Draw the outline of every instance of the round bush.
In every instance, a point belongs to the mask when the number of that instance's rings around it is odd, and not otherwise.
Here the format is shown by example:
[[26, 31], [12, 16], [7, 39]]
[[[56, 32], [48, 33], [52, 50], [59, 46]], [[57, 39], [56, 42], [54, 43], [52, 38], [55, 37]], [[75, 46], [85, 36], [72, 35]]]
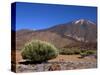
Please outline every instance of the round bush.
[[38, 40], [33, 40], [33, 41], [25, 45], [25, 46], [22, 50], [21, 54], [23, 59], [25, 59], [35, 62], [41, 62], [46, 61], [53, 58], [56, 58], [58, 54], [58, 52], [57, 48], [53, 45], [47, 42]]

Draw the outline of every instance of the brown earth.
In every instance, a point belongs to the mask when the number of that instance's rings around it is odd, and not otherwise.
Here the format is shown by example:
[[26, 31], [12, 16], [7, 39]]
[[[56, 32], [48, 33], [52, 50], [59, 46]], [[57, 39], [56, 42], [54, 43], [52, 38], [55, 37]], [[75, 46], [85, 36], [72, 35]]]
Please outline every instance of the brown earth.
[[91, 57], [80, 58], [80, 55], [59, 55], [54, 59], [49, 60], [48, 62], [42, 63], [38, 64], [40, 63], [36, 64], [29, 64], [25, 65], [25, 64], [21, 64], [21, 61], [23, 63], [23, 58], [22, 60], [21, 52], [17, 50], [16, 49], [16, 53], [12, 52], [13, 57], [12, 58], [13, 62], [12, 60], [12, 71], [19, 73], [22, 72], [35, 72], [50, 71], [62, 70], [66, 70], [81, 69], [86, 69], [93, 68], [97, 68], [97, 59], [93, 57], [89, 56]]
[[[78, 47], [85, 47], [83, 46], [84, 43], [84, 45], [86, 44], [87, 46], [84, 46], [87, 48], [93, 49], [96, 48], [97, 48], [97, 25], [94, 23], [90, 21], [83, 19], [85, 20], [82, 19], [78, 20], [79, 23], [75, 23], [77, 22], [77, 20], [62, 24], [56, 25], [52, 27], [40, 30], [36, 30], [24, 29], [17, 30], [16, 32], [14, 31], [12, 31], [13, 34], [17, 34], [11, 37], [14, 38], [16, 37], [17, 38], [12, 41], [16, 40], [16, 41], [12, 43], [14, 44], [16, 42], [16, 49], [22, 49], [26, 43], [27, 43], [33, 40], [40, 40], [48, 42], [54, 45], [58, 48], [62, 48], [66, 46], [69, 47], [69, 46], [71, 47], [75, 46]], [[60, 40], [60, 44], [59, 42]], [[88, 44], [89, 43], [91, 44]]]
[[[61, 62], [68, 61], [72, 61], [76, 62], [74, 61], [85, 62], [96, 62], [98, 60], [92, 57], [79, 58], [82, 56], [78, 55], [59, 55], [54, 59], [48, 61], [51, 62]], [[21, 52], [20, 51], [16, 51], [16, 63], [19, 64], [17, 63], [23, 60], [21, 54]], [[91, 58], [92, 58], [92, 59], [91, 60]]]

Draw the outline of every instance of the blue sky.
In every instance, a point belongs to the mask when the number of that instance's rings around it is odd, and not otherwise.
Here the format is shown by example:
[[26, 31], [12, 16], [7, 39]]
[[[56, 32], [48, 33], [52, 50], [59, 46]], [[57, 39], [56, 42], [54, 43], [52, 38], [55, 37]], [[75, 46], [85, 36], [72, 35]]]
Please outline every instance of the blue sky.
[[17, 2], [16, 5], [16, 30], [23, 29], [31, 29], [36, 30], [48, 28], [58, 24], [67, 23], [67, 22], [79, 19], [87, 19], [92, 21], [95, 22], [97, 21], [97, 8], [95, 7], [76, 6], [60, 5], [46, 4], [30, 3]]

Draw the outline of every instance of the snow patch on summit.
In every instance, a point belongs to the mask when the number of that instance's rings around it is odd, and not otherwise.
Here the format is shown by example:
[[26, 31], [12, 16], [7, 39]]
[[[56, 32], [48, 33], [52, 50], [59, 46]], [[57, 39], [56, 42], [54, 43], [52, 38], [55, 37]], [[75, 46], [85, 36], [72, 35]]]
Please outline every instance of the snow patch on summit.
[[91, 24], [95, 25], [95, 23], [89, 20], [82, 19], [78, 19], [80, 20], [77, 20], [72, 23], [77, 24], [83, 25], [82, 24], [84, 23]]
[[85, 19], [82, 19], [75, 21], [75, 24], [79, 24], [77, 23], [83, 24], [84, 20]]

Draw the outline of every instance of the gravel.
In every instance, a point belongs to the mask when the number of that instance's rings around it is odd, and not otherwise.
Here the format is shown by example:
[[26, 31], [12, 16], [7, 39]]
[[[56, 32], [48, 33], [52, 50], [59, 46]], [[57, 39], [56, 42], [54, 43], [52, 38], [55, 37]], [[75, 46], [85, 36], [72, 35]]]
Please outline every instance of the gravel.
[[[49, 70], [51, 71], [50, 68], [52, 68], [52, 67], [55, 68], [54, 70], [59, 70], [60, 69], [60, 70], [89, 69], [89, 68], [97, 68], [97, 62], [77, 62], [77, 61], [75, 62], [75, 61], [69, 61], [69, 62], [47, 62], [47, 63], [41, 63], [41, 64], [29, 64], [30, 65], [18, 64], [16, 65], [16, 72], [42, 72], [42, 71], [49, 71]], [[56, 68], [56, 66], [59, 66], [59, 69]], [[52, 71], [53, 71], [53, 70]]]

